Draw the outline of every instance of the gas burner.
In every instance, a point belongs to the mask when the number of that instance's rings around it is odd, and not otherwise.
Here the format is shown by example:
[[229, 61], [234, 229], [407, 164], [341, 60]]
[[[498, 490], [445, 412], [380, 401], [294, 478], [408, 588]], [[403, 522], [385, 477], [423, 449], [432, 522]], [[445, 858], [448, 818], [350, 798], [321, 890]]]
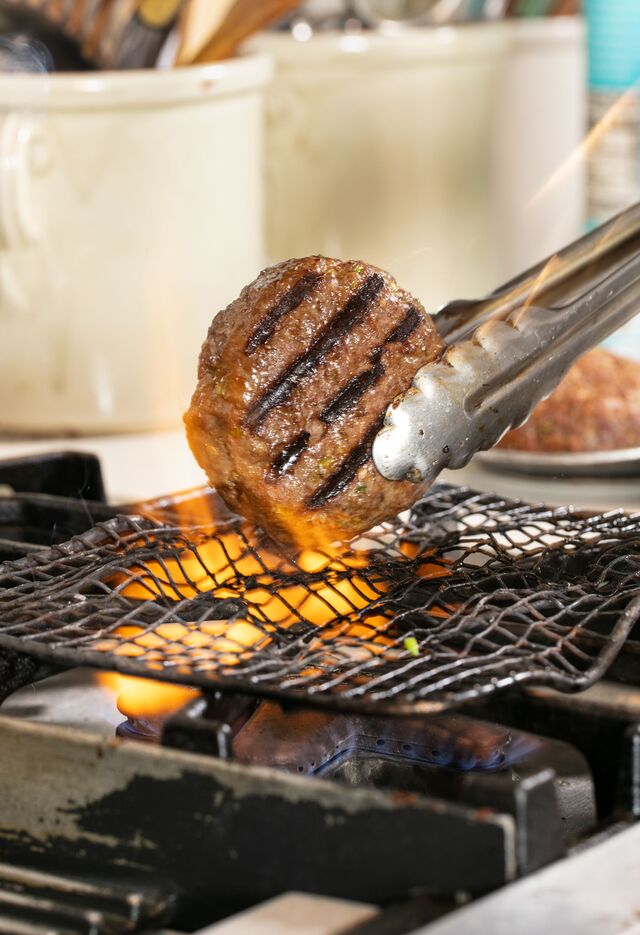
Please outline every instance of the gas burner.
[[[227, 729], [226, 737], [233, 737], [233, 759], [247, 764], [273, 767], [309, 776], [331, 775], [345, 763], [357, 760], [393, 761], [466, 772], [471, 770], [490, 771], [503, 769], [534, 753], [542, 743], [540, 739], [505, 727], [458, 715], [433, 716], [428, 718], [385, 718], [331, 713], [245, 699], [245, 716], [233, 725], [220, 721], [222, 705], [228, 708], [228, 700], [219, 695], [197, 699], [176, 714], [166, 713], [153, 717], [130, 714], [117, 729], [117, 736], [157, 743], [168, 736], [170, 745], [194, 748], [188, 738], [196, 732], [201, 718], [204, 725], [215, 718], [219, 729], [222, 722]], [[123, 715], [131, 707], [118, 698], [118, 709]], [[229, 755], [227, 742], [223, 755]]]
[[548, 776], [553, 776], [549, 797], [543, 818], [529, 801], [527, 822], [534, 817], [548, 829], [547, 846], [557, 830], [558, 838], [550, 847], [557, 848], [560, 837], [568, 844], [596, 826], [596, 810], [592, 777], [584, 756], [567, 744], [458, 714], [421, 718], [390, 718], [337, 714], [252, 700], [216, 695], [195, 700], [163, 723], [161, 740], [167, 746], [216, 756], [252, 767], [270, 767], [306, 777], [331, 780], [352, 788], [378, 788], [418, 794], [475, 806], [500, 804], [501, 809], [523, 820], [529, 789], [537, 797]]
[[149, 742], [156, 742], [159, 740], [162, 728], [162, 720], [157, 718], [137, 718], [127, 717], [125, 721], [118, 725], [116, 729], [116, 736], [122, 739], [131, 739]]
[[[596, 810], [592, 778], [585, 758], [569, 745], [459, 714], [417, 718], [386, 718], [333, 713], [265, 702], [245, 697], [216, 694], [196, 698], [178, 711], [151, 718], [131, 715], [116, 730], [117, 736], [213, 756], [252, 767], [267, 767], [310, 778], [331, 780], [352, 788], [377, 788], [437, 797], [443, 800], [478, 805], [499, 803], [507, 813], [518, 815], [517, 798], [526, 799], [526, 788], [553, 769], [556, 808], [547, 812], [544, 821], [547, 830], [556, 827], [567, 845], [596, 826]], [[121, 712], [130, 707], [119, 702]]]

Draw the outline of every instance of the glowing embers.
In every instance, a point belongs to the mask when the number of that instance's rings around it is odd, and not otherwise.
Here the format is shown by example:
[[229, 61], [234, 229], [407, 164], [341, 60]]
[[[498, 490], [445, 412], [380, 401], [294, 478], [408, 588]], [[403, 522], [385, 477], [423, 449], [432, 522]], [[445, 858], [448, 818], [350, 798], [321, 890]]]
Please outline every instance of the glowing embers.
[[164, 665], [173, 665], [179, 668], [181, 663], [187, 664], [196, 659], [201, 663], [209, 659], [227, 665], [234, 665], [238, 655], [248, 658], [256, 647], [269, 641], [269, 635], [244, 620], [205, 620], [191, 623], [162, 623], [152, 628], [134, 625], [117, 626], [111, 637], [97, 642], [96, 647], [101, 652], [113, 652], [115, 656], [143, 657], [150, 668], [162, 669]]
[[[358, 650], [368, 658], [393, 642], [384, 634], [391, 615], [375, 611], [376, 602], [385, 594], [388, 584], [382, 575], [369, 572], [367, 552], [347, 549], [305, 550], [293, 558], [259, 541], [257, 530], [238, 521], [217, 526], [193, 527], [168, 539], [159, 530], [154, 549], [153, 530], [148, 533], [149, 560], [130, 562], [104, 581], [119, 599], [131, 607], [126, 622], [95, 643], [96, 650], [134, 659], [144, 657], [146, 667], [160, 671], [168, 667], [188, 671], [195, 663], [200, 671], [224, 669], [248, 661], [271, 644], [275, 632], [296, 631], [296, 627], [311, 625], [318, 633], [308, 635], [307, 648], [319, 652], [326, 647], [322, 665], [332, 664], [328, 644], [339, 636], [345, 656], [353, 661]], [[299, 673], [302, 680], [317, 674], [317, 665]], [[133, 541], [130, 547], [146, 557], [147, 551]]]

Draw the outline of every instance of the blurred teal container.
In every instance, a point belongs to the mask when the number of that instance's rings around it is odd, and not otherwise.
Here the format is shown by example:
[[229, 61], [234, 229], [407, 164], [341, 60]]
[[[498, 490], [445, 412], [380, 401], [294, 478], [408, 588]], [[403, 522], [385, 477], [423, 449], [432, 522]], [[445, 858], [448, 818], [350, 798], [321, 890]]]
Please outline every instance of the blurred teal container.
[[588, 23], [588, 41], [589, 83], [592, 90], [619, 92], [627, 89], [640, 81], [640, 0], [586, 0], [585, 7]]
[[[588, 179], [589, 221], [591, 226], [601, 223], [619, 211], [640, 200], [640, 0], [585, 0], [588, 29], [589, 120], [591, 134]], [[619, 353], [640, 360], [640, 319], [637, 318], [606, 342], [606, 347]]]

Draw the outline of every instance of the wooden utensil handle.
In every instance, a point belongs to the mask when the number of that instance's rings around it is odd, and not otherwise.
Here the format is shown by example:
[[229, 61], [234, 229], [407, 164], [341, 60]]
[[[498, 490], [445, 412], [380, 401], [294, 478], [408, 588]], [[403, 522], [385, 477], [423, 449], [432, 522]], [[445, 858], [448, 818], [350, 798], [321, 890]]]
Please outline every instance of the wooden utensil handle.
[[300, 0], [237, 0], [218, 29], [193, 61], [203, 63], [230, 57], [244, 40], [253, 34], [258, 32], [267, 25], [291, 12], [300, 5]]

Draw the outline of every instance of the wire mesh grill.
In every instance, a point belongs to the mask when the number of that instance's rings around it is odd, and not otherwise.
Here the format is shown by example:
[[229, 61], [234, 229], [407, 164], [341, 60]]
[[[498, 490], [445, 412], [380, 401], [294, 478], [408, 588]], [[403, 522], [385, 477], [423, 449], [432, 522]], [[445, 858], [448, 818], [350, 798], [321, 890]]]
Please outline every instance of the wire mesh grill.
[[[304, 552], [294, 560], [261, 540], [259, 531], [234, 517], [208, 525], [178, 524], [169, 506], [153, 517], [119, 516], [60, 546], [0, 566], [0, 645], [62, 665], [90, 665], [202, 687], [230, 689], [351, 709], [399, 713], [436, 711], [517, 684], [545, 684], [568, 692], [586, 688], [604, 674], [640, 617], [640, 517], [617, 512], [589, 517], [567, 509], [536, 507], [463, 488], [438, 485], [408, 514], [382, 526], [339, 552]], [[202, 494], [189, 505], [193, 516], [212, 504], [211, 495]]]

